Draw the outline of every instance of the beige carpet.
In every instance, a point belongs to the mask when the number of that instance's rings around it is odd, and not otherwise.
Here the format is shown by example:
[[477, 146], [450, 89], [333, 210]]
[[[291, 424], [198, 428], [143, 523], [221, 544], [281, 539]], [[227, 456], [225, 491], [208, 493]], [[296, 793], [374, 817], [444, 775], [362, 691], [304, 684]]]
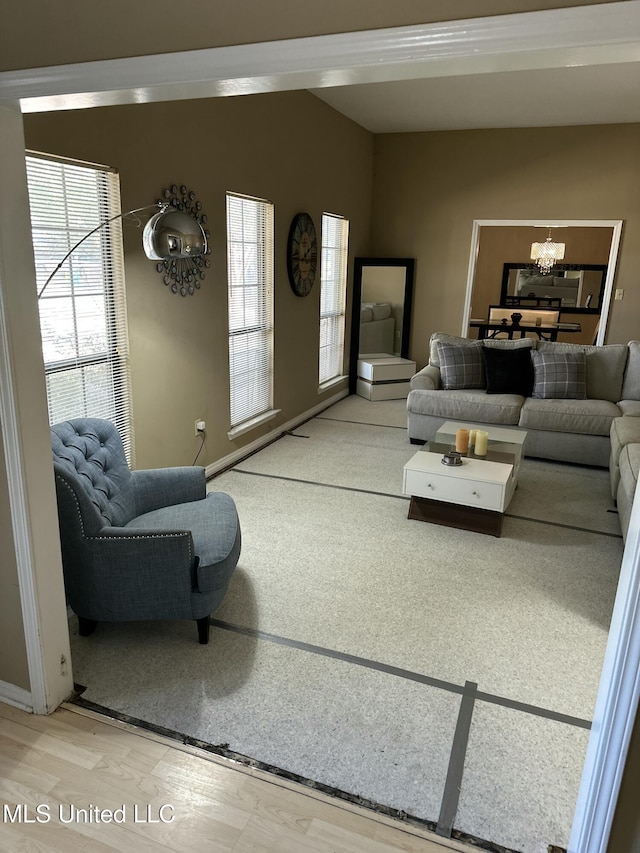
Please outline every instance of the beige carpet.
[[[213, 480], [209, 488], [230, 492], [237, 503], [243, 531], [243, 552], [225, 601], [216, 613], [209, 647], [197, 646], [194, 626], [187, 623], [102, 624], [91, 638], [72, 637], [75, 680], [88, 687], [82, 698], [115, 711], [214, 744], [390, 809], [413, 815], [431, 826], [451, 820], [454, 831], [527, 853], [546, 853], [548, 844], [567, 845], [622, 554], [617, 516], [610, 512], [607, 472], [526, 459], [501, 539], [407, 520], [408, 499], [401, 495], [402, 464], [415, 452], [402, 428], [404, 401], [377, 405], [358, 397], [349, 398]], [[459, 781], [451, 789], [457, 762]]]

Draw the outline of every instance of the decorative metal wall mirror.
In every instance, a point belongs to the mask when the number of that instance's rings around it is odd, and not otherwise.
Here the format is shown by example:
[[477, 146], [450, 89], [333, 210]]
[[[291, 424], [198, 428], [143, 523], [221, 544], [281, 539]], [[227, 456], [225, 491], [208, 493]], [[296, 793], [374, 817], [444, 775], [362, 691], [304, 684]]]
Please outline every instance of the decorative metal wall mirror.
[[185, 296], [194, 294], [200, 287], [210, 263], [209, 231], [204, 228], [208, 220], [195, 193], [184, 185], [173, 185], [163, 191], [163, 198], [158, 199], [158, 204], [164, 208], [148, 221], [144, 231], [143, 240], [145, 251], [148, 257], [158, 261], [156, 269], [163, 277], [164, 284], [170, 287], [171, 291]]

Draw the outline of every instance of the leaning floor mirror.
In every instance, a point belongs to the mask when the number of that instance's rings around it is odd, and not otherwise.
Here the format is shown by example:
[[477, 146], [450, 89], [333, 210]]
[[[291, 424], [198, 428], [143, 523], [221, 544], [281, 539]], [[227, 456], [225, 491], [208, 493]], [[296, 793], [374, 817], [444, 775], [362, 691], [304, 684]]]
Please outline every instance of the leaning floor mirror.
[[349, 379], [350, 392], [355, 393], [357, 378], [357, 363], [359, 356], [376, 352], [408, 358], [413, 283], [415, 262], [413, 258], [357, 257], [354, 261], [353, 294]]

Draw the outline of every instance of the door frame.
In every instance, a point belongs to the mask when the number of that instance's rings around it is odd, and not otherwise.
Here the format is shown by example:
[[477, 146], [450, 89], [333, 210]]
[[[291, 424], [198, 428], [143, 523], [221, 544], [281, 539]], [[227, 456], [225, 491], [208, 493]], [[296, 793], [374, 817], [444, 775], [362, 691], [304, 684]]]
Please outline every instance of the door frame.
[[[603, 345], [605, 340], [616, 268], [623, 227], [623, 220], [554, 220], [551, 227], [604, 227], [613, 229], [612, 237], [601, 303], [600, 321], [595, 345]], [[469, 328], [475, 273], [479, 248], [481, 227], [532, 227], [549, 228], [549, 220], [521, 220], [509, 219], [501, 220], [487, 219], [478, 219], [473, 221], [469, 263], [461, 335], [467, 337]]]

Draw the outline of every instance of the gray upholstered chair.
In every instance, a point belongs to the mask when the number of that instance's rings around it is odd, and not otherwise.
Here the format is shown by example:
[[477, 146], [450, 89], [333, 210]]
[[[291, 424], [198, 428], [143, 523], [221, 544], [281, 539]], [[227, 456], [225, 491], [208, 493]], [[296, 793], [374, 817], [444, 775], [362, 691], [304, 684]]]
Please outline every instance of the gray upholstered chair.
[[220, 605], [239, 557], [241, 542], [240, 526], [233, 498], [222, 492], [206, 493], [204, 468], [184, 467], [129, 471], [119, 433], [111, 421], [81, 417], [52, 426], [51, 431], [64, 575], [68, 603], [79, 618], [80, 635], [92, 634], [97, 622], [161, 619], [196, 619], [200, 643], [208, 643], [210, 614]]

